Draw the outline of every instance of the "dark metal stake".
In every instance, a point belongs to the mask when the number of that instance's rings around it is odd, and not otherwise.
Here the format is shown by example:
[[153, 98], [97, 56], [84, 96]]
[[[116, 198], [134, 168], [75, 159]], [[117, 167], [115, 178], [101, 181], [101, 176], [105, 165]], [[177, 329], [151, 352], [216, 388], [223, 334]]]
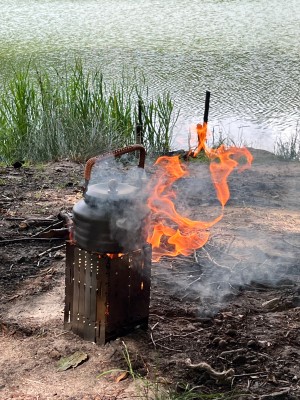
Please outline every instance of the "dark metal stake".
[[138, 103], [138, 119], [136, 127], [136, 143], [139, 144], [143, 144], [143, 132], [142, 115], [142, 100], [143, 99], [139, 98]]
[[209, 106], [210, 98], [210, 91], [206, 91], [205, 106], [204, 114], [204, 118], [203, 120], [206, 125], [208, 121]]

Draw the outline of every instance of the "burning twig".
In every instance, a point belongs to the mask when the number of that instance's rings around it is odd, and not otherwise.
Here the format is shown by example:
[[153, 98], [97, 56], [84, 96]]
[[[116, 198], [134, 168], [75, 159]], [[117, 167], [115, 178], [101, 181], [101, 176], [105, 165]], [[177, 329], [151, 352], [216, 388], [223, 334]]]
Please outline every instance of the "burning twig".
[[187, 366], [193, 368], [203, 370], [207, 372], [211, 377], [220, 382], [222, 382], [230, 380], [234, 377], [235, 372], [234, 369], [230, 368], [230, 369], [219, 372], [212, 368], [209, 364], [205, 362], [201, 362], [197, 364], [192, 364], [190, 359], [187, 359], [185, 362]]

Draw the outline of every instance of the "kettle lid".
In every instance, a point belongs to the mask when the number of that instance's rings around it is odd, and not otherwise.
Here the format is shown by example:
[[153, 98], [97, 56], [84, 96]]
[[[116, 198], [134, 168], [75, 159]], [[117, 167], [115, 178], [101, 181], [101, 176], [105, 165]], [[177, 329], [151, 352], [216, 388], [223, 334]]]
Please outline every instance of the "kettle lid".
[[99, 200], [107, 200], [114, 199], [112, 200], [131, 198], [137, 191], [137, 187], [124, 183], [119, 183], [116, 179], [112, 179], [107, 182], [98, 184], [89, 185], [84, 197], [93, 198]]

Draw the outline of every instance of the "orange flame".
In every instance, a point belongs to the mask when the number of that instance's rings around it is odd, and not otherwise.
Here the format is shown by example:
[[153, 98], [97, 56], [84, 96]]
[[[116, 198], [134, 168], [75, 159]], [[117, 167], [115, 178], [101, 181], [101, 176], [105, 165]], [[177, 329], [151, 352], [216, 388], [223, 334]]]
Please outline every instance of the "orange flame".
[[[217, 149], [210, 149], [207, 145], [207, 125], [197, 124], [198, 146], [196, 150], [189, 152], [189, 156], [196, 157], [202, 149], [211, 161], [210, 169], [212, 180], [216, 190], [217, 197], [221, 204], [222, 208], [221, 214], [213, 220], [205, 222], [192, 220], [183, 216], [178, 213], [172, 200], [177, 197], [172, 187], [173, 183], [177, 180], [189, 174], [185, 166], [181, 164], [178, 156], [172, 157], [163, 156], [157, 159], [156, 164], [158, 168], [157, 172], [152, 181], [156, 182], [152, 194], [148, 200], [148, 205], [152, 212], [153, 217], [150, 223], [151, 224], [147, 241], [152, 244], [153, 252], [153, 261], [159, 261], [162, 256], [166, 256], [189, 255], [195, 250], [205, 245], [209, 237], [209, 233], [208, 229], [222, 219], [224, 207], [230, 197], [230, 193], [227, 180], [234, 168], [239, 167], [239, 172], [250, 166], [253, 158], [250, 152], [245, 148], [231, 147], [227, 149], [223, 144]], [[238, 160], [242, 157], [246, 158], [247, 163], [240, 167]]]
[[99, 258], [110, 258], [112, 260], [117, 259], [123, 256], [125, 254], [121, 253], [107, 253], [103, 254], [99, 254], [98, 257]]

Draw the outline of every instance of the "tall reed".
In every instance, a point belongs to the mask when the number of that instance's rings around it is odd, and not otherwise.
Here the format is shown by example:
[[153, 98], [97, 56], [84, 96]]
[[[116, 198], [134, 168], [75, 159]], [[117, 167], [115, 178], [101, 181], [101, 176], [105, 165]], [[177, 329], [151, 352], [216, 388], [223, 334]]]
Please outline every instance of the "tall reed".
[[114, 82], [109, 85], [105, 84], [103, 75], [100, 70], [87, 71], [80, 60], [76, 60], [73, 65], [66, 66], [62, 73], [57, 68], [50, 71], [36, 66], [30, 66], [15, 72], [13, 77], [0, 95], [0, 159], [9, 162], [19, 159], [34, 161], [43, 161], [67, 157], [76, 160], [84, 160], [89, 157], [105, 151], [135, 143], [135, 129], [138, 118], [138, 99], [142, 105], [142, 111], [144, 131], [143, 142], [148, 152], [154, 154], [167, 152], [170, 148], [173, 128], [178, 116], [174, 112], [173, 103], [168, 93], [163, 93], [154, 99], [149, 94], [149, 89], [143, 76], [139, 78], [135, 72], [132, 78], [122, 75], [120, 82]]
[[275, 146], [274, 153], [278, 156], [286, 160], [295, 161], [300, 161], [300, 123], [298, 122], [297, 124], [295, 133], [291, 135], [288, 139], [284, 140], [282, 138], [278, 138], [275, 144]]

